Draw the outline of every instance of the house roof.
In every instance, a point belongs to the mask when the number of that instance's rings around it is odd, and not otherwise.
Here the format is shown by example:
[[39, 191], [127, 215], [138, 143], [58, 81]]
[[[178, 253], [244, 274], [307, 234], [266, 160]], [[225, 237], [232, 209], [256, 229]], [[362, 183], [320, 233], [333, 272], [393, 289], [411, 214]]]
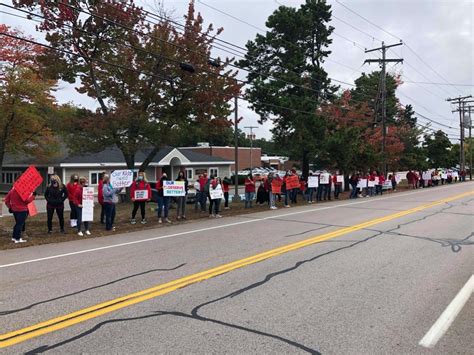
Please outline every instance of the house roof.
[[[125, 160], [122, 152], [116, 145], [105, 149], [99, 152], [74, 155], [63, 154], [43, 165], [37, 164], [34, 158], [26, 156], [21, 156], [7, 155], [4, 160], [3, 167], [13, 166], [24, 166], [32, 164], [39, 166], [51, 166], [51, 165], [68, 167], [77, 166], [90, 166], [125, 165]], [[178, 158], [182, 164], [197, 165], [200, 163], [209, 164], [232, 164], [235, 162], [218, 157], [183, 149], [171, 147], [168, 146], [161, 149], [152, 160], [150, 166], [164, 166], [169, 164], [173, 158]], [[135, 164], [140, 166], [152, 149], [144, 149], [137, 152], [135, 156]]]

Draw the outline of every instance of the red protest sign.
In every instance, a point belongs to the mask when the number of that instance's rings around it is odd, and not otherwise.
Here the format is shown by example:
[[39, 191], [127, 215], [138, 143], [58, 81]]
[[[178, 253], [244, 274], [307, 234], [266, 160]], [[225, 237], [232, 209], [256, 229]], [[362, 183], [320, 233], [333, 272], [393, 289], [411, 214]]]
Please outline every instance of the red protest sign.
[[281, 194], [281, 189], [283, 182], [282, 180], [278, 179], [273, 179], [271, 185], [273, 195], [274, 194]]
[[34, 166], [30, 166], [20, 177], [14, 184], [15, 189], [23, 200], [27, 200], [30, 196], [37, 188], [42, 183], [43, 179], [38, 171]]
[[291, 175], [286, 178], [286, 189], [289, 190], [297, 188], [301, 188], [300, 187], [299, 179], [297, 175]]
[[34, 202], [34, 200], [27, 205], [28, 211], [29, 216], [32, 217], [37, 215], [38, 213], [36, 206]]

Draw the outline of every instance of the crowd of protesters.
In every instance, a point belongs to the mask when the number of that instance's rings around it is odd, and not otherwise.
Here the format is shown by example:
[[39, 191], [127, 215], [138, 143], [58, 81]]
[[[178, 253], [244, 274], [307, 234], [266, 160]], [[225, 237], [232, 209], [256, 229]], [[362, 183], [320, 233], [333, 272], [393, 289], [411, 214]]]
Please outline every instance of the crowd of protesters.
[[[338, 200], [344, 185], [344, 176], [337, 171], [310, 172], [307, 177], [299, 175], [295, 169], [291, 169], [281, 176], [277, 173], [270, 173], [262, 179], [256, 179], [250, 174], [244, 179], [244, 209], [252, 209], [254, 201], [258, 206], [266, 205], [273, 210], [278, 208], [277, 204], [282, 203], [285, 209], [298, 202], [298, 198], [303, 203], [311, 204], [315, 202]], [[60, 232], [65, 234], [64, 209], [65, 200], [69, 200], [70, 212], [69, 218], [71, 228], [76, 229], [78, 236], [91, 236], [90, 222], [83, 220], [83, 188], [88, 186], [87, 178], [73, 174], [65, 186], [58, 175], [50, 176], [50, 182], [44, 194], [47, 213], [47, 231], [50, 235], [53, 230], [53, 219], [55, 212], [58, 217]], [[195, 195], [194, 210], [208, 213], [210, 218], [220, 218], [221, 200], [224, 199], [224, 209], [229, 209], [229, 191], [233, 181], [227, 177], [221, 178], [203, 172], [194, 183]], [[385, 177], [382, 172], [373, 171], [368, 173], [354, 172], [348, 176], [346, 182], [350, 187], [349, 198], [371, 197], [383, 194], [384, 189], [391, 189], [395, 192], [402, 177], [394, 172]], [[109, 175], [104, 172], [99, 175], [97, 200], [100, 205], [100, 223], [105, 225], [106, 231], [115, 231], [116, 204], [123, 189], [117, 189], [112, 186]], [[466, 171], [457, 172], [436, 170], [421, 172], [409, 170], [403, 178], [407, 180], [409, 188], [416, 189], [465, 181]], [[27, 242], [22, 237], [29, 212], [29, 204], [35, 199], [36, 193], [31, 194], [25, 201], [13, 187], [5, 199], [5, 203], [14, 217], [15, 223], [13, 230], [12, 241], [16, 243]], [[152, 199], [152, 190], [144, 172], [140, 171], [130, 187], [130, 197], [133, 204], [130, 223], [134, 226], [137, 222], [136, 215], [140, 209], [141, 224], [146, 224], [146, 203]], [[156, 184], [157, 198], [157, 210], [158, 223], [171, 223], [169, 212], [172, 197], [165, 195], [163, 187], [169, 179], [165, 172]], [[176, 220], [185, 220], [189, 182], [182, 170], [174, 180], [184, 183], [184, 195], [173, 198], [176, 203]]]

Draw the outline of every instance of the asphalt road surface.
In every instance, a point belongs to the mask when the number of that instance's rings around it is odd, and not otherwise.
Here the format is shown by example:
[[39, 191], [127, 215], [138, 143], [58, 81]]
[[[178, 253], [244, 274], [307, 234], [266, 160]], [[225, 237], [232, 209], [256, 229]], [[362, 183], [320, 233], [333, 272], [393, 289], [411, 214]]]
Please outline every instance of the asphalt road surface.
[[[474, 269], [474, 182], [377, 197], [296, 207], [241, 216], [209, 220], [133, 233], [4, 251], [0, 252], [0, 353], [188, 353], [240, 353], [407, 354], [472, 354], [474, 347], [474, 301], [468, 288]], [[443, 313], [453, 319], [452, 306], [460, 312], [452, 323], [438, 325]], [[429, 348], [419, 343], [433, 327], [435, 335]], [[458, 294], [466, 300], [459, 305]]]

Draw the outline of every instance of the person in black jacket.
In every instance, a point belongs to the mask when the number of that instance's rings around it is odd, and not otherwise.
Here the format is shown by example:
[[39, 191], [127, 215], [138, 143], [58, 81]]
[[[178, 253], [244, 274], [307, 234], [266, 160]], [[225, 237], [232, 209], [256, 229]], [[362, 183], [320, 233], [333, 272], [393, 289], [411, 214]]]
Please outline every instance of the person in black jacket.
[[185, 194], [186, 195], [177, 197], [177, 220], [184, 219], [182, 220], [186, 219], [185, 212], [186, 203], [188, 191], [188, 181], [183, 171], [180, 171], [176, 179], [176, 181], [183, 181], [185, 186]]
[[66, 188], [61, 181], [58, 175], [53, 175], [51, 178], [51, 183], [47, 188], [44, 195], [47, 202], [47, 218], [48, 234], [52, 234], [52, 220], [55, 210], [59, 220], [60, 228], [61, 233], [65, 233], [64, 226], [64, 202], [68, 197], [68, 193]]

